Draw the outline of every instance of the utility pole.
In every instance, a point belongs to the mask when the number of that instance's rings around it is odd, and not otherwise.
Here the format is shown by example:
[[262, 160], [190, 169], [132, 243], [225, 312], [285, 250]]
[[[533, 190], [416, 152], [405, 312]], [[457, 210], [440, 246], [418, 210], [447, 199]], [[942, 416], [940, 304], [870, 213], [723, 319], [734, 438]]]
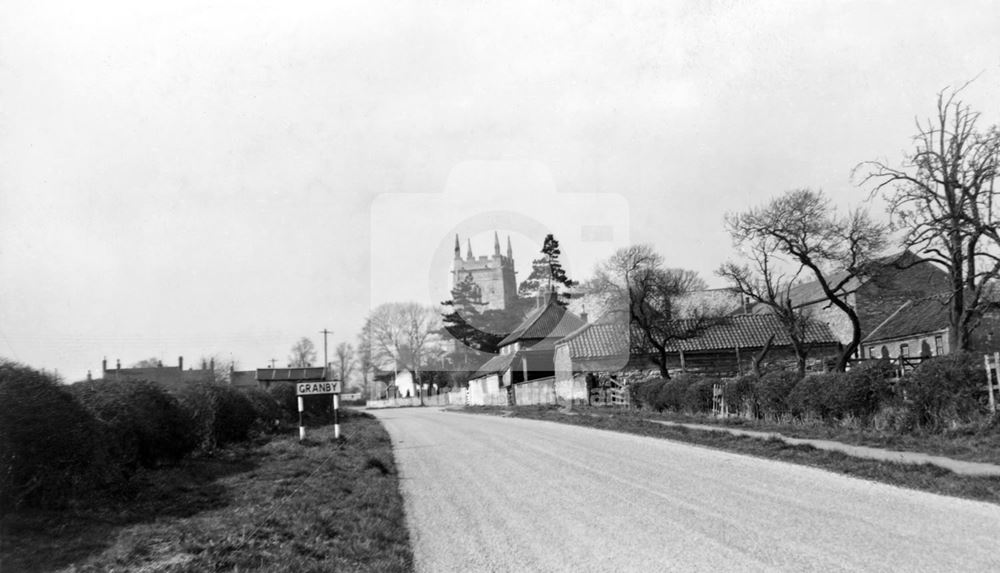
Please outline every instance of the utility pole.
[[324, 373], [327, 373], [329, 363], [327, 353], [327, 336], [333, 334], [333, 331], [330, 331], [324, 328], [324, 330], [320, 331], [324, 336]]
[[273, 369], [274, 369], [276, 360], [277, 359], [273, 358], [271, 359], [270, 360], [270, 368]]

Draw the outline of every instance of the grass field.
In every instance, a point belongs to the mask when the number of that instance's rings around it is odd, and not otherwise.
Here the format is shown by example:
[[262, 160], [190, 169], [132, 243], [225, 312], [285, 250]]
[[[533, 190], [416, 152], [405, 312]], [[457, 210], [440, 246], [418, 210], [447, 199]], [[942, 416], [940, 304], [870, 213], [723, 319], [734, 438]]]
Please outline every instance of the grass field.
[[4, 517], [0, 523], [0, 571], [114, 571], [119, 572], [290, 571], [411, 571], [412, 558], [389, 436], [373, 417], [349, 411], [343, 421], [343, 440], [334, 442], [332, 427], [309, 428], [307, 442], [299, 444], [295, 433], [219, 451], [214, 456], [187, 460], [176, 467], [158, 469], [139, 475], [125, 495], [89, 500], [60, 511], [30, 511]]
[[754, 456], [811, 466], [884, 483], [946, 495], [996, 503], [1000, 503], [1000, 478], [959, 476], [950, 471], [936, 466], [893, 463], [851, 457], [841, 453], [820, 450], [810, 446], [790, 445], [776, 439], [764, 439], [736, 436], [720, 432], [702, 431], [670, 426], [644, 421], [644, 417], [633, 413], [595, 408], [574, 408], [574, 413], [567, 413], [554, 406], [521, 406], [512, 408], [496, 407], [466, 407], [463, 411], [471, 413], [498, 414], [524, 418], [544, 420], [673, 440]]

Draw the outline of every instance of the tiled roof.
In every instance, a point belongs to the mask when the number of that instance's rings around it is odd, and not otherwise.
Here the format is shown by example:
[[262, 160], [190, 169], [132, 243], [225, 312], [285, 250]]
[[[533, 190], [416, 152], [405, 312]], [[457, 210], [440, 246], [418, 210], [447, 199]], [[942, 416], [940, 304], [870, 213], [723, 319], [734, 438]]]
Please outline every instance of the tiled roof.
[[324, 367], [304, 367], [302, 368], [265, 368], [257, 369], [257, 380], [322, 380], [324, 375]]
[[[827, 299], [818, 281], [812, 281], [793, 287], [789, 293], [789, 297], [795, 306], [802, 306], [825, 300]], [[908, 266], [919, 258], [908, 249], [894, 254], [876, 259], [872, 264], [872, 271], [873, 275], [897, 265]], [[863, 284], [874, 277], [855, 278], [847, 281], [841, 292], [850, 293], [856, 290]], [[847, 271], [838, 271], [827, 277], [827, 282], [832, 288], [847, 276]]]
[[868, 335], [864, 341], [869, 342], [899, 338], [942, 330], [949, 326], [948, 295], [939, 295], [906, 302]]
[[498, 344], [502, 347], [517, 341], [528, 339], [562, 338], [585, 324], [583, 320], [573, 313], [567, 310], [553, 301], [546, 305], [536, 309], [529, 313], [519, 326]]
[[[790, 341], [776, 316], [769, 314], [751, 314], [725, 317], [722, 321], [706, 327], [697, 336], [671, 341], [667, 349], [673, 352], [680, 350], [687, 352], [706, 352], [739, 348], [761, 348], [774, 334], [773, 347], [790, 346]], [[624, 356], [631, 344], [624, 322], [593, 323], [580, 329], [563, 339], [559, 344], [569, 344], [572, 358], [599, 358]], [[815, 344], [836, 344], [837, 340], [825, 323], [814, 321], [807, 328], [806, 341]], [[692, 320], [678, 320], [671, 323], [678, 333], [694, 327]], [[633, 329], [631, 340], [642, 340], [641, 334]]]
[[515, 357], [514, 353], [504, 354], [494, 356], [479, 368], [472, 378], [478, 378], [487, 375], [501, 372], [507, 369]]

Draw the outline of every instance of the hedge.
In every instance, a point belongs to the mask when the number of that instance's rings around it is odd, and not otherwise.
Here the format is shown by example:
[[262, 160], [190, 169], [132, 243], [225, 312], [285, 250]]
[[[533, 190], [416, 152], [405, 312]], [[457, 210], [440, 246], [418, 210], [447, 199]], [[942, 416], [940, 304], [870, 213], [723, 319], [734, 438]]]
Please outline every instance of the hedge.
[[108, 430], [107, 442], [116, 463], [129, 475], [139, 466], [150, 468], [163, 463], [175, 463], [193, 450], [198, 444], [193, 421], [178, 401], [161, 386], [151, 382], [131, 381], [97, 380], [77, 383], [67, 388], [94, 417], [105, 424]]
[[797, 418], [817, 417], [826, 420], [830, 420], [841, 415], [842, 410], [841, 401], [838, 397], [847, 385], [848, 375], [838, 372], [808, 374], [796, 383], [794, 387], [788, 394], [786, 402], [790, 413]]
[[219, 446], [247, 439], [259, 418], [252, 402], [236, 388], [220, 384], [190, 384], [179, 389], [178, 394], [180, 401], [193, 421], [199, 447], [205, 451], [210, 451]]
[[759, 403], [757, 391], [758, 380], [756, 376], [752, 375], [748, 375], [726, 383], [723, 389], [723, 394], [726, 405], [729, 412], [753, 418], [759, 417]]
[[776, 418], [789, 413], [790, 409], [787, 400], [789, 394], [799, 381], [800, 377], [796, 372], [788, 371], [775, 371], [762, 376], [756, 384], [760, 416], [767, 418]]
[[721, 384], [720, 380], [713, 378], [700, 378], [691, 381], [687, 386], [685, 390], [682, 398], [684, 410], [691, 413], [704, 413], [713, 411], [713, 389], [716, 384]]
[[29, 368], [12, 362], [0, 361], [0, 445], [0, 512], [6, 512], [25, 505], [44, 506], [58, 506], [68, 499], [85, 493], [112, 480], [108, 449], [104, 441], [106, 429], [53, 378]]
[[905, 382], [908, 406], [916, 424], [921, 427], [933, 430], [938, 430], [975, 420], [984, 411], [986, 392], [986, 379], [981, 356], [968, 353], [960, 353], [930, 359], [923, 362], [909, 374]]

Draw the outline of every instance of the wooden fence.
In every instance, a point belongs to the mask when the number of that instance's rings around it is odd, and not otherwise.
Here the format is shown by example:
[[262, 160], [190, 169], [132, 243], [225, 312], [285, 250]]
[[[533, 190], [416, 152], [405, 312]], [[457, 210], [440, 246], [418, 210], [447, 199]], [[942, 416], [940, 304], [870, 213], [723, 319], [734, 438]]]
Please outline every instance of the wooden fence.
[[992, 355], [988, 354], [984, 355], [984, 363], [986, 372], [988, 404], [991, 414], [995, 415], [997, 408], [997, 399], [994, 394], [994, 390], [1000, 391], [1000, 352], [996, 352]]

